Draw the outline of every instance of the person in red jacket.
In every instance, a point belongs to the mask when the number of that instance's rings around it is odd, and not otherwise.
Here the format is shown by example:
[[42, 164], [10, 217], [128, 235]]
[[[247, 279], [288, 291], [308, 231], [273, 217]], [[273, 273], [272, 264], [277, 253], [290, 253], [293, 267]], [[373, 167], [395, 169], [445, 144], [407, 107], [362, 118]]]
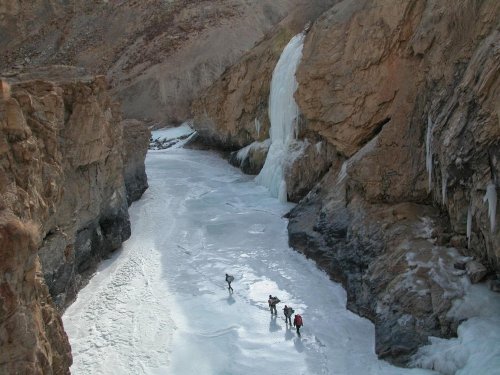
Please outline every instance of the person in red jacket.
[[303, 323], [301, 315], [297, 314], [295, 314], [294, 321], [294, 323], [293, 323], [296, 328], [297, 333], [300, 337], [300, 331], [299, 331], [301, 326], [303, 326]]

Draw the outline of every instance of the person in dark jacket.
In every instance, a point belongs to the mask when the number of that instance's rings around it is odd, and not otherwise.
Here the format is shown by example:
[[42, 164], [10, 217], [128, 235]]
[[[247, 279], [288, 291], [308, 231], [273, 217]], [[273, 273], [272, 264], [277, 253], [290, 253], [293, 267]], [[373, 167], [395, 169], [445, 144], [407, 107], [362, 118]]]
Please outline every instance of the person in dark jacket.
[[233, 292], [233, 288], [231, 287], [231, 283], [234, 279], [234, 277], [233, 276], [226, 273], [225, 276], [225, 280], [228, 284], [228, 290], [231, 292]]
[[285, 320], [286, 324], [290, 323], [290, 327], [292, 325], [291, 318], [292, 315], [294, 311], [292, 308], [285, 305], [284, 309], [283, 310], [285, 316]]
[[271, 314], [273, 314], [277, 315], [277, 313], [276, 304], [280, 302], [280, 300], [276, 297], [271, 296], [273, 295], [269, 295], [268, 303], [270, 308]]
[[304, 326], [303, 325], [302, 317], [298, 314], [296, 314], [294, 318], [294, 323], [293, 323], [296, 328], [297, 333], [300, 337], [300, 327]]

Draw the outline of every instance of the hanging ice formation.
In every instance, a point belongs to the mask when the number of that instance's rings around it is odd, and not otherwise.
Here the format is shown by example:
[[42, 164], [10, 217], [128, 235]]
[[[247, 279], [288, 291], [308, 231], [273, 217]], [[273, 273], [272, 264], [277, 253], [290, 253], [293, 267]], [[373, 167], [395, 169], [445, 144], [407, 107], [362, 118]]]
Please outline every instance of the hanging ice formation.
[[493, 232], [495, 228], [495, 224], [497, 200], [496, 187], [493, 181], [491, 181], [487, 186], [485, 195], [483, 198], [483, 202], [488, 202], [488, 214], [490, 221], [490, 228], [491, 232]]
[[433, 161], [432, 160], [432, 136], [433, 124], [430, 116], [429, 114], [428, 119], [426, 137], [426, 169], [428, 173], [428, 191], [430, 192], [432, 188], [432, 172], [433, 164], [432, 166]]
[[256, 182], [267, 187], [273, 196], [278, 197], [281, 202], [287, 202], [287, 189], [284, 174], [284, 167], [288, 152], [289, 146], [297, 135], [298, 119], [299, 110], [293, 96], [297, 88], [298, 84], [295, 78], [295, 72], [301, 58], [304, 38], [304, 34], [301, 33], [293, 37], [285, 48], [273, 72], [269, 101], [269, 115], [271, 126], [270, 131], [271, 145], [264, 165], [260, 173], [256, 178]]
[[470, 248], [470, 244], [472, 229], [472, 210], [471, 206], [469, 206], [467, 214], [467, 223], [466, 232], [468, 243], [468, 248]]
[[377, 135], [360, 149], [350, 158], [342, 164], [341, 169], [337, 177], [337, 184], [341, 183], [348, 175], [348, 170], [354, 163], [359, 161], [364, 158], [367, 154], [371, 153], [377, 144], [378, 142], [378, 135]]
[[260, 137], [261, 124], [258, 118], [255, 118], [254, 122], [255, 124], [255, 129], [257, 133], [257, 136]]

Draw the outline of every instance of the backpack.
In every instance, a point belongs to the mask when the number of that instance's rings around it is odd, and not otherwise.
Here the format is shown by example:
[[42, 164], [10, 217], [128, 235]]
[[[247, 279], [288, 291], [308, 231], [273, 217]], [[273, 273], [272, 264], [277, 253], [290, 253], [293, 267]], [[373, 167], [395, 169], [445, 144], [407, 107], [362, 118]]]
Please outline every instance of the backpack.
[[289, 310], [289, 316], [290, 316], [294, 313], [294, 309], [290, 307]]
[[226, 281], [231, 282], [234, 280], [234, 276], [230, 275], [229, 274], [226, 278]]
[[301, 326], [303, 325], [302, 318], [301, 316], [297, 314], [295, 317], [294, 321], [296, 325]]

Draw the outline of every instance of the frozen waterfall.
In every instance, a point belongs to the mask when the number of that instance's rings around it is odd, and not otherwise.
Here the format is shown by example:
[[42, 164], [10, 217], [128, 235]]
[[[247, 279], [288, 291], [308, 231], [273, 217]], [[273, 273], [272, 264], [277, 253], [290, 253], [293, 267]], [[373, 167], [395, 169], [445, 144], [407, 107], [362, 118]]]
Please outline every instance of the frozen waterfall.
[[493, 181], [492, 181], [487, 185], [486, 192], [486, 193], [483, 199], [483, 202], [488, 202], [488, 214], [490, 221], [490, 229], [492, 233], [494, 232], [495, 228], [496, 208], [497, 202], [496, 187]]
[[287, 198], [287, 189], [284, 174], [284, 167], [288, 153], [289, 146], [297, 134], [297, 123], [299, 111], [298, 107], [294, 99], [294, 94], [297, 88], [298, 84], [295, 78], [295, 72], [301, 58], [304, 38], [304, 34], [301, 33], [292, 38], [284, 50], [273, 72], [269, 101], [269, 114], [271, 126], [270, 131], [271, 145], [263, 168], [260, 173], [256, 178], [256, 182], [267, 187], [273, 196], [278, 197], [281, 202], [286, 202]]

